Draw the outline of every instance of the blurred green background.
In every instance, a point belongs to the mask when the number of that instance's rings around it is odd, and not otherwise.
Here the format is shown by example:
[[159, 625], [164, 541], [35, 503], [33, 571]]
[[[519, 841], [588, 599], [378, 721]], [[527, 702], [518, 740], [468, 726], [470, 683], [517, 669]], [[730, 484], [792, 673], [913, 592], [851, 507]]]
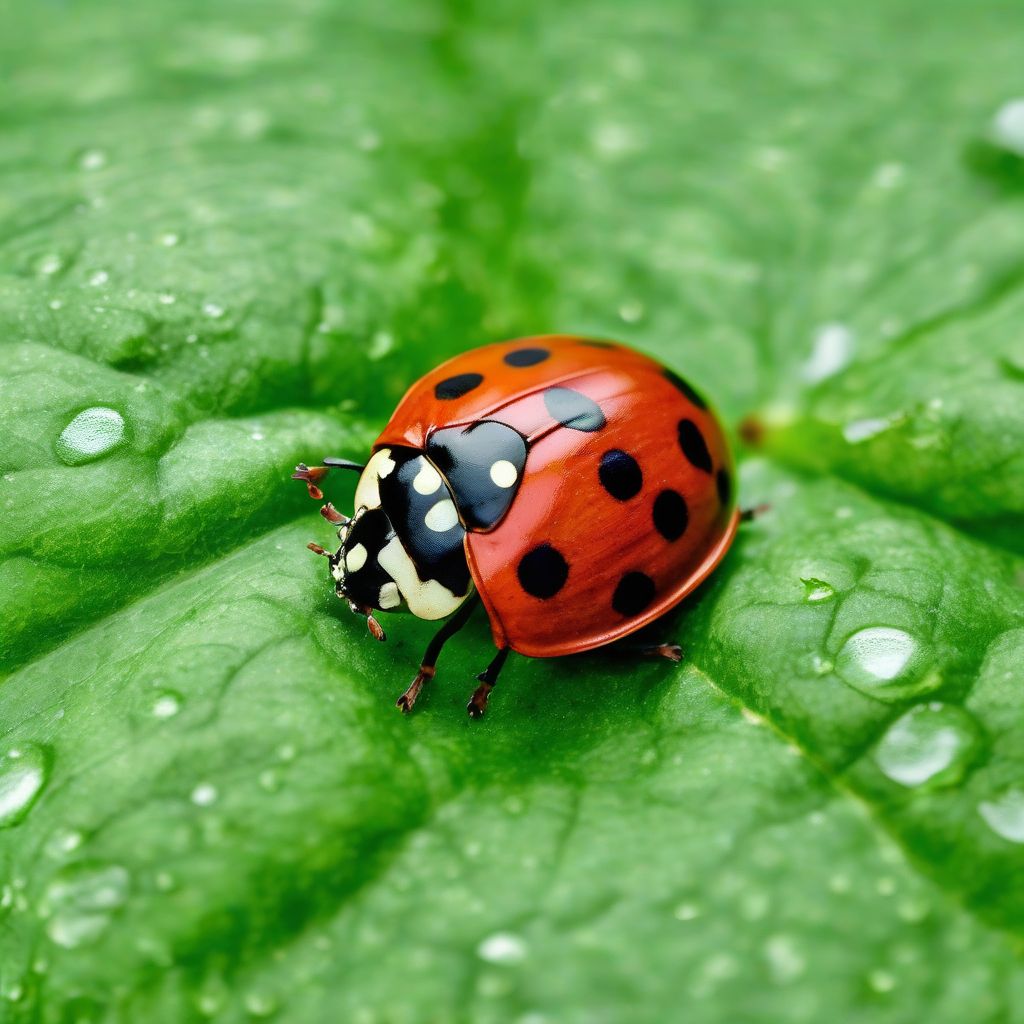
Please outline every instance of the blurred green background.
[[[0, 1020], [41, 1024], [274, 1020], [307, 1024], [702, 1022], [1024, 1022], [1024, 13], [1019, 4], [958, 2], [465, 2], [92, 2], [7, 5], [0, 29]], [[432, 627], [388, 616], [385, 647], [337, 602], [305, 541], [331, 536], [289, 471], [326, 453], [362, 457], [404, 387], [443, 357], [491, 339], [554, 331], [617, 337], [670, 363], [712, 398], [734, 433], [747, 416], [740, 499], [772, 504], [668, 629], [687, 651], [679, 668], [589, 657], [509, 664], [483, 724], [467, 722], [463, 702], [490, 655], [486, 625], [479, 621], [446, 650], [435, 686], [410, 719], [394, 711]], [[341, 479], [327, 493], [343, 509], [352, 485]]]

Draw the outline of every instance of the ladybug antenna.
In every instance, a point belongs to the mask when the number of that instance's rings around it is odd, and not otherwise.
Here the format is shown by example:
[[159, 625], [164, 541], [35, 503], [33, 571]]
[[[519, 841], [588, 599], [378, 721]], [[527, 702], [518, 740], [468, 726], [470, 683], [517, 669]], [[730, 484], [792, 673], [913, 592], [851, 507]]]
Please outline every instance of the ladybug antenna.
[[331, 468], [336, 468], [356, 471], [361, 473], [365, 469], [365, 465], [347, 459], [332, 457], [326, 457], [323, 459], [324, 467]]

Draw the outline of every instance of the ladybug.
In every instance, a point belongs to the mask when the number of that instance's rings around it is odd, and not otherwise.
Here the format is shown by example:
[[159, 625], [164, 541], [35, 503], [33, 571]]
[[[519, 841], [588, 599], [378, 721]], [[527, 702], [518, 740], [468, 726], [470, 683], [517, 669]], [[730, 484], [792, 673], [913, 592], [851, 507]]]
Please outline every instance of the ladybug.
[[[740, 516], [735, 505], [733, 461], [722, 427], [700, 394], [672, 370], [623, 345], [557, 334], [491, 344], [454, 357], [411, 386], [375, 443], [366, 465], [329, 457], [315, 468], [300, 464], [293, 475], [320, 501], [319, 482], [332, 467], [360, 471], [351, 519], [327, 503], [320, 511], [337, 529], [341, 545], [333, 554], [314, 543], [308, 547], [327, 558], [337, 593], [381, 641], [386, 637], [373, 612], [404, 609], [425, 620], [446, 620], [428, 646], [414, 680], [396, 703], [403, 712], [411, 711], [424, 684], [433, 677], [440, 649], [482, 603], [498, 653], [482, 674], [466, 709], [474, 719], [483, 716], [491, 691], [510, 651], [533, 657], [556, 657], [595, 649], [629, 636], [673, 608], [714, 570], [732, 543]], [[674, 644], [639, 644], [636, 651], [679, 660], [682, 651]]]

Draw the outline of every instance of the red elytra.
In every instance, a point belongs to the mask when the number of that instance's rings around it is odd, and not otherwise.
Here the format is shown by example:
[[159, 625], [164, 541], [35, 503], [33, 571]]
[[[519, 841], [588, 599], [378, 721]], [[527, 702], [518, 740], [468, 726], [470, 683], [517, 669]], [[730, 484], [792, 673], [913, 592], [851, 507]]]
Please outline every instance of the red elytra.
[[[470, 703], [470, 714], [480, 715], [508, 649], [533, 657], [553, 657], [591, 650], [628, 636], [672, 609], [713, 571], [733, 541], [739, 518], [734, 499], [734, 466], [726, 437], [714, 413], [685, 381], [652, 359], [622, 345], [565, 335], [523, 338], [482, 347], [456, 356], [417, 381], [406, 393], [373, 446], [386, 466], [394, 455], [400, 466], [389, 483], [374, 477], [381, 490], [398, 487], [404, 459], [417, 458], [440, 471], [447, 488], [437, 492], [441, 502], [450, 495], [459, 514], [461, 537], [472, 585], [486, 609], [498, 655]], [[504, 486], [516, 479], [509, 505], [495, 521], [474, 525], [464, 492], [434, 454], [434, 441], [485, 424], [500, 424], [525, 440], [525, 463], [490, 472]], [[398, 702], [404, 711], [410, 709], [444, 641], [469, 615], [460, 610], [434, 642], [412, 687]], [[369, 608], [381, 604], [352, 602], [353, 583], [343, 584], [354, 536], [351, 532], [331, 564], [340, 595], [373, 622]], [[650, 644], [653, 651], [678, 659], [678, 647]], [[312, 490], [321, 473], [300, 468]]]

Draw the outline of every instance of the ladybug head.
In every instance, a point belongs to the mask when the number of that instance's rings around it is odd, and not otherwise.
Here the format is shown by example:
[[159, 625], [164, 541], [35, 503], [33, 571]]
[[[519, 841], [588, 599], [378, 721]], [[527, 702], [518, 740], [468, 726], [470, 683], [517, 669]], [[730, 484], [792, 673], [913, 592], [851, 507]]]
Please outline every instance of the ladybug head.
[[402, 605], [403, 599], [396, 582], [382, 567], [378, 559], [379, 554], [396, 536], [387, 515], [379, 508], [372, 509], [360, 508], [352, 519], [341, 517], [331, 508], [335, 518], [328, 516], [334, 522], [341, 522], [338, 534], [342, 544], [334, 554], [319, 549], [328, 559], [330, 573], [334, 581], [337, 596], [347, 601], [352, 612], [365, 616], [370, 633], [379, 640], [385, 640], [384, 632], [372, 614], [373, 610], [396, 610]]

